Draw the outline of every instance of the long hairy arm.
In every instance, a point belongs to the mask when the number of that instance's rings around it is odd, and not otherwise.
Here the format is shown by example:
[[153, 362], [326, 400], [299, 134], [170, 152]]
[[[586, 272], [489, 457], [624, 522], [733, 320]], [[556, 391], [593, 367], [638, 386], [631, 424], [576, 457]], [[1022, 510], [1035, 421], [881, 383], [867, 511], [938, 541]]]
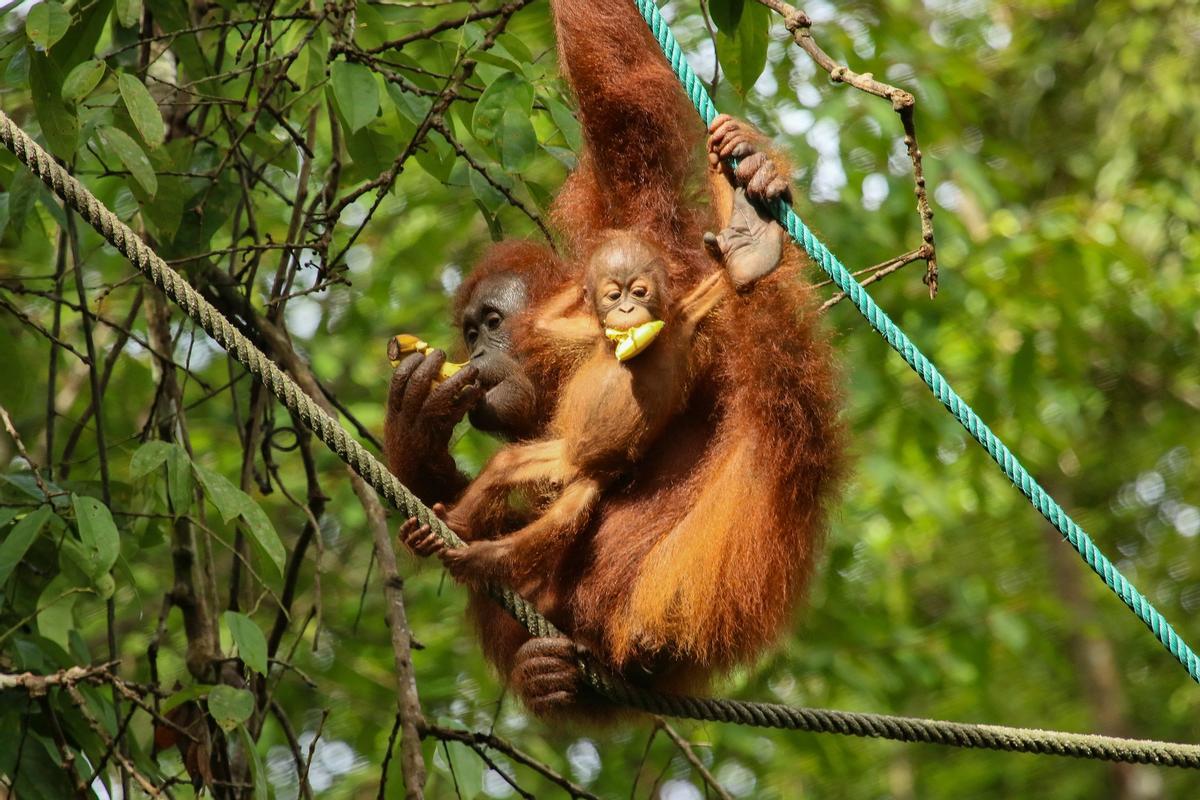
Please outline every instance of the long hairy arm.
[[577, 249], [590, 246], [589, 237], [605, 228], [638, 228], [651, 233], [669, 250], [695, 253], [701, 231], [689, 180], [703, 175], [702, 151], [704, 132], [670, 68], [631, 0], [553, 0], [560, 64], [577, 101], [585, 144], [578, 168], [562, 191], [555, 206], [556, 221]]

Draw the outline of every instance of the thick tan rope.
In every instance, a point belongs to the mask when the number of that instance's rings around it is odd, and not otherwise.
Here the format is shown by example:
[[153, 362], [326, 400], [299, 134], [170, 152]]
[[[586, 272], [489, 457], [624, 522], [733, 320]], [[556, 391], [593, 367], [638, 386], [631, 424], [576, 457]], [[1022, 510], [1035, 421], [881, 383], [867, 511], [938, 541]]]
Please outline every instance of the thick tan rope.
[[[808, 708], [723, 699], [687, 697], [643, 689], [625, 682], [585, 655], [579, 663], [587, 683], [601, 695], [619, 705], [670, 716], [757, 726], [1000, 750], [1192, 768], [1200, 768], [1200, 746], [1089, 735]], [[464, 542], [409, 491], [375, 458], [146, 244], [5, 114], [0, 110], [0, 142], [170, 298], [224, 348], [255, 375], [333, 451], [401, 513], [425, 523], [451, 547], [464, 547]], [[495, 599], [535, 637], [561, 637], [566, 636], [512, 589], [502, 588], [494, 591]]]

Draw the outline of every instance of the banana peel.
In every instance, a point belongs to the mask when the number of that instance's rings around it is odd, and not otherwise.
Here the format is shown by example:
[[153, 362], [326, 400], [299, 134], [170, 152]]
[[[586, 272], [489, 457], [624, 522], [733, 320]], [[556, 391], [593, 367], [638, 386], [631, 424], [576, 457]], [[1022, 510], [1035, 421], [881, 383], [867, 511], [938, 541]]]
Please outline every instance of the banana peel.
[[[433, 349], [431, 345], [419, 337], [411, 334], [397, 334], [388, 341], [387, 353], [390, 364], [394, 369], [408, 354], [419, 353], [426, 355]], [[468, 364], [448, 362], [443, 363], [439, 371], [439, 375], [434, 379], [434, 384], [438, 384], [454, 375]]]

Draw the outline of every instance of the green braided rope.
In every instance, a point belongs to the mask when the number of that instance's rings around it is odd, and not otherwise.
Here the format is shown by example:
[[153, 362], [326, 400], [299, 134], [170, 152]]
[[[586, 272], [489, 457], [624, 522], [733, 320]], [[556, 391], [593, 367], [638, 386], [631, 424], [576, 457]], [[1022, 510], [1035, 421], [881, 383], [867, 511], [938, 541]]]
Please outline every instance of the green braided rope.
[[[648, 712], [701, 720], [958, 746], [1200, 769], [1200, 745], [1134, 740], [890, 716], [792, 707], [773, 704], [672, 695], [637, 688], [614, 676], [588, 656], [580, 656], [580, 668], [588, 684], [611, 702]], [[347, 432], [160, 257], [0, 110], [0, 142], [132, 263], [270, 390], [286, 407], [297, 415], [322, 441], [401, 513], [418, 518], [454, 548], [464, 543]], [[561, 637], [565, 635], [509, 588], [494, 593], [495, 599], [535, 637]]]
[[635, 688], [625, 683], [606, 683], [606, 676], [588, 676], [589, 681], [613, 701], [649, 712], [678, 717], [762, 727], [950, 746], [1188, 768], [1200, 768], [1200, 745], [1159, 742], [982, 724], [960, 723], [889, 715], [794, 707], [770, 703], [676, 696]]
[[[1063, 508], [1043, 489], [1007, 447], [954, 390], [934, 365], [874, 301], [865, 289], [811, 231], [788, 204], [780, 198], [770, 209], [792, 237], [846, 294], [869, 323], [923, 380], [938, 399], [982, 446], [1033, 505], [1063, 536], [1114, 593], [1140, 618], [1166, 648], [1185, 668], [1194, 681], [1200, 682], [1200, 659], [1154, 606], [1121, 573]], [[706, 126], [717, 116], [717, 112], [701, 81], [692, 69], [653, 0], [633, 0]]]

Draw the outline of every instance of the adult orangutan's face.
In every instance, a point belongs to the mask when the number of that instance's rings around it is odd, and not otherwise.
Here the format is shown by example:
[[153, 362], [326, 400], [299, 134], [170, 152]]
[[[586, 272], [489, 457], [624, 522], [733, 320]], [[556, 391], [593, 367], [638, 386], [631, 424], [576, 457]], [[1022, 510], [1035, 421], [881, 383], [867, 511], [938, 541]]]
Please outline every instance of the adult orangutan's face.
[[523, 278], [511, 273], [498, 273], [479, 281], [463, 308], [461, 319], [461, 332], [470, 356], [470, 363], [477, 368], [480, 382], [485, 388], [485, 393], [478, 404], [469, 412], [469, 420], [476, 428], [509, 439], [515, 439], [532, 434], [537, 426], [539, 413], [536, 390], [523, 365], [514, 355], [512, 322], [529, 306], [529, 294]]

